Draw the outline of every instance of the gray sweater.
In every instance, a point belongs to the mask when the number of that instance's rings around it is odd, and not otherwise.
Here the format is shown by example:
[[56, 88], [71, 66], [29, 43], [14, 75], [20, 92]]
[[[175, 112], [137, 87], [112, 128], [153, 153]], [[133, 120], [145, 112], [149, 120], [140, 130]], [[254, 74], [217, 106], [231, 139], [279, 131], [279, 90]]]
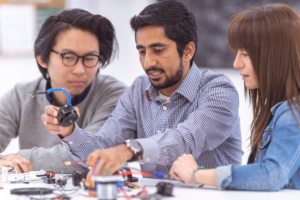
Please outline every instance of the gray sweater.
[[[50, 104], [45, 95], [40, 95], [33, 99], [27, 92], [31, 91], [45, 91], [46, 87], [46, 82], [42, 77], [34, 81], [26, 83], [19, 83], [11, 90], [4, 95], [0, 100], [0, 153], [4, 150], [12, 139], [19, 136], [20, 151], [15, 154], [20, 155], [32, 162], [34, 170], [38, 170], [42, 169], [57, 172], [72, 173], [74, 170], [83, 169], [79, 164], [74, 164], [70, 166], [66, 166], [64, 162], [73, 160], [68, 152], [63, 146], [57, 136], [49, 133], [41, 120], [41, 116], [45, 113], [45, 106]], [[76, 105], [80, 110], [80, 116], [76, 123], [83, 129], [90, 134], [95, 134], [103, 125], [115, 107], [120, 96], [126, 89], [125, 85], [114, 78], [102, 75], [97, 75], [93, 81], [89, 93], [82, 102]]]

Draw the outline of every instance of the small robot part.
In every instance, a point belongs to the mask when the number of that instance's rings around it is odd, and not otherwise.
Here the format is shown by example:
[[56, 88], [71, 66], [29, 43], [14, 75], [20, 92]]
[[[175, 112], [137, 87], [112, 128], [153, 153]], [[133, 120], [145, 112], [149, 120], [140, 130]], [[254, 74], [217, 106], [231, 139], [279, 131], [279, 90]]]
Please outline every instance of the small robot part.
[[72, 174], [72, 182], [74, 186], [79, 186], [80, 184], [80, 182], [83, 182], [81, 181], [86, 180], [87, 176], [87, 174], [89, 170], [76, 170], [78, 171], [74, 171]]
[[26, 173], [17, 173], [17, 171], [12, 170], [15, 168], [11, 167], [2, 167], [1, 169], [0, 182], [27, 182], [32, 181], [41, 180], [48, 176], [50, 173], [55, 175], [54, 173], [45, 171], [44, 170], [38, 171], [33, 171]]
[[93, 177], [93, 182], [94, 180], [97, 184], [96, 183], [97, 191], [97, 196], [98, 200], [108, 200], [108, 199], [112, 200], [117, 199], [118, 187], [118, 182], [120, 182], [122, 181], [122, 177], [118, 176], [95, 176], [97, 177]]
[[172, 194], [174, 185], [170, 183], [166, 182], [160, 182], [156, 185], [157, 189], [157, 194], [159, 194], [163, 196], [173, 196]]
[[126, 167], [123, 167], [121, 168], [117, 171], [114, 173], [114, 175], [123, 174], [122, 176], [123, 180], [122, 181], [137, 182], [138, 182], [138, 178], [137, 177], [133, 177], [131, 173], [131, 170], [130, 169]]
[[71, 102], [71, 97], [69, 93], [66, 89], [62, 88], [52, 88], [54, 89], [49, 89], [45, 92], [37, 92], [39, 91], [28, 92], [33, 98], [39, 95], [40, 94], [45, 94], [45, 93], [49, 94], [56, 91], [61, 91], [65, 92], [68, 98], [68, 100], [67, 105], [64, 106], [59, 109], [57, 118], [60, 125], [64, 126], [62, 127], [66, 127], [70, 126], [75, 123], [78, 118], [77, 112], [76, 111], [72, 105]]

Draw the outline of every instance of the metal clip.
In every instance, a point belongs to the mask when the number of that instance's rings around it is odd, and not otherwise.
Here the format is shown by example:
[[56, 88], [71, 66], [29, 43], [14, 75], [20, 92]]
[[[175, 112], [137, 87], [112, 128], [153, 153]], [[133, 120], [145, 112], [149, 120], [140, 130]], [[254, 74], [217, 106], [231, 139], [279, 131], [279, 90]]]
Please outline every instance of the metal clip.
[[46, 94], [46, 92], [43, 92], [33, 91], [31, 92], [27, 92], [27, 94], [30, 94], [32, 98], [33, 98], [39, 95], [40, 94]]

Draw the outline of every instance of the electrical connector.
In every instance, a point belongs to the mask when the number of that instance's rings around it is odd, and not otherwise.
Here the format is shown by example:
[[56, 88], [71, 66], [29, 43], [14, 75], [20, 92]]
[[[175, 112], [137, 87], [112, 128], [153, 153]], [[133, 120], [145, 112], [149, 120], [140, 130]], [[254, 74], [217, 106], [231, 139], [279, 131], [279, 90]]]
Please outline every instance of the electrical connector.
[[163, 179], [164, 178], [164, 174], [160, 172], [155, 171], [153, 174], [153, 177], [156, 178]]
[[69, 165], [73, 164], [69, 161], [65, 162], [65, 165]]

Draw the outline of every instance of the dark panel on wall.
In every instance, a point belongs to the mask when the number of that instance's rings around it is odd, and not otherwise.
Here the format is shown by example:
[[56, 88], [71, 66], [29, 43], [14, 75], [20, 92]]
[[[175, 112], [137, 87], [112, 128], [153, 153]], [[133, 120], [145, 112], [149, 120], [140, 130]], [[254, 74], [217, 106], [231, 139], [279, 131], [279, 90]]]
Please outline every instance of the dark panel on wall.
[[264, 5], [268, 3], [285, 3], [289, 5], [295, 9], [300, 14], [300, 0], [178, 0], [187, 6], [193, 13], [196, 19], [197, 26], [198, 32], [198, 49], [195, 60], [196, 64], [200, 67], [209, 68], [231, 68], [233, 64], [235, 57], [235, 53], [230, 50], [228, 46], [227, 39], [227, 30], [229, 26], [232, 16], [237, 13], [244, 10], [251, 8], [255, 6], [259, 6]]

